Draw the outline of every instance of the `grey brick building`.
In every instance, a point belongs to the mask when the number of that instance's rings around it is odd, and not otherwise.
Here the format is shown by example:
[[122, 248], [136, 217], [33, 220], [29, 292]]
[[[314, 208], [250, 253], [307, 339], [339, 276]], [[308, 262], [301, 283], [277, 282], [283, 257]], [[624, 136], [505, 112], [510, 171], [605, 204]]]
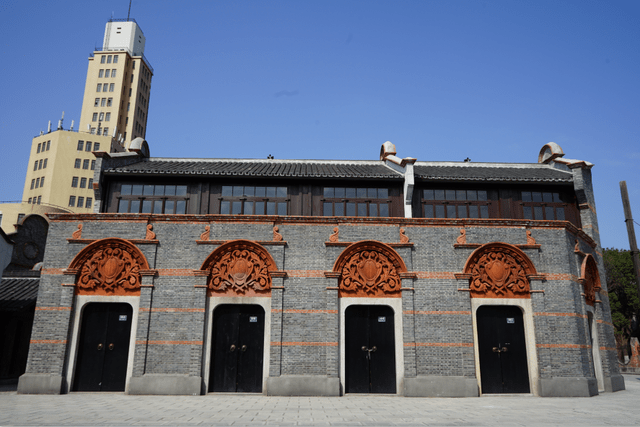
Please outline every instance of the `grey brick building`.
[[76, 390], [118, 390], [133, 394], [194, 394], [247, 391], [276, 395], [340, 395], [346, 393], [393, 393], [408, 396], [476, 396], [489, 393], [529, 393], [541, 396], [588, 396], [625, 389], [618, 369], [589, 162], [565, 159], [561, 148], [553, 142], [542, 147], [537, 163], [520, 164], [422, 161], [398, 157], [390, 142], [382, 145], [379, 161], [333, 161], [152, 158], [145, 140], [137, 139], [127, 153], [96, 152], [94, 214], [52, 214], [26, 373], [20, 378], [19, 393], [63, 393]]

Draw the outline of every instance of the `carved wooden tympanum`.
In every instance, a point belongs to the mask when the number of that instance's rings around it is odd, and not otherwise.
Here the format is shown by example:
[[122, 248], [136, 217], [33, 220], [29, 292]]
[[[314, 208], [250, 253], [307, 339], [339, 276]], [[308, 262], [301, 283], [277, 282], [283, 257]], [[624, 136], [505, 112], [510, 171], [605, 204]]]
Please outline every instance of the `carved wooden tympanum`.
[[339, 286], [342, 296], [387, 296], [390, 294], [399, 292], [401, 287], [401, 280], [396, 268], [386, 255], [376, 251], [364, 250], [352, 255], [345, 264], [342, 269]]
[[271, 277], [269, 272], [276, 270], [275, 264], [266, 250], [251, 242], [242, 240], [227, 243], [216, 250], [205, 262], [202, 269], [209, 270], [208, 286], [210, 294], [246, 295], [263, 294], [271, 291]]
[[148, 269], [146, 261], [141, 253], [118, 240], [110, 239], [100, 242], [87, 253], [83, 255], [84, 260], [82, 262], [77, 283], [77, 290], [78, 294], [125, 295], [140, 292], [141, 278], [140, 270]]
[[534, 274], [533, 267], [517, 249], [505, 244], [495, 244], [485, 248], [481, 248], [473, 254], [467, 265], [466, 271], [471, 274], [470, 291], [472, 297], [489, 298], [530, 298], [530, 285], [526, 274]]

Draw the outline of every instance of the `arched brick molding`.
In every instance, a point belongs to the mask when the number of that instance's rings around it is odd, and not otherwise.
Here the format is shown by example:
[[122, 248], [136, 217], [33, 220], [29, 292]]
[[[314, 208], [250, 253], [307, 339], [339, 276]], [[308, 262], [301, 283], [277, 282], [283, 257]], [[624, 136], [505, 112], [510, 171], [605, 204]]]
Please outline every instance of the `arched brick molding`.
[[510, 244], [499, 242], [484, 244], [474, 251], [465, 264], [464, 271], [470, 278], [470, 294], [472, 298], [530, 298], [530, 287], [529, 276], [537, 275], [534, 265], [526, 255], [518, 248]]
[[601, 289], [601, 285], [599, 273], [596, 262], [593, 256], [589, 254], [584, 259], [581, 266], [581, 275], [579, 280], [584, 287], [585, 299], [587, 305], [594, 306], [596, 299], [596, 292]]
[[383, 243], [375, 241], [362, 241], [353, 244], [346, 248], [334, 263], [333, 271], [340, 273], [339, 284], [339, 297], [400, 297], [402, 284], [400, 275], [407, 272], [406, 265], [398, 253], [389, 246]]
[[271, 292], [272, 280], [271, 274], [277, 270], [275, 262], [267, 250], [259, 244], [246, 240], [235, 240], [222, 245], [211, 253], [204, 262], [201, 269], [208, 271], [207, 287], [209, 296], [269, 296]]
[[136, 296], [140, 294], [141, 278], [141, 271], [148, 270], [149, 266], [147, 259], [137, 247], [124, 239], [116, 238], [107, 238], [91, 243], [76, 255], [70, 264], [68, 271], [76, 273], [76, 295], [85, 295], [128, 296]]

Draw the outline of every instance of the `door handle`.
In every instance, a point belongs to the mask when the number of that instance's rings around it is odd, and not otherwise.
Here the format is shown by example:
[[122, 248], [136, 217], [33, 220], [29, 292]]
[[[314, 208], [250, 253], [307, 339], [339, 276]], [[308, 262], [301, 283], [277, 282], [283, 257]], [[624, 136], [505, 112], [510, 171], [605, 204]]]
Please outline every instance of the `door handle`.
[[242, 345], [241, 350], [243, 352], [245, 352], [247, 349], [247, 345]]
[[97, 346], [97, 350], [102, 350], [103, 348], [103, 344], [101, 343], [100, 342]]
[[492, 350], [493, 352], [498, 353], [507, 352], [508, 350], [508, 348], [506, 347], [493, 347]]
[[110, 343], [108, 347], [110, 351], [111, 350], [114, 350], [114, 346], [115, 347], [113, 343]]
[[232, 344], [230, 347], [230, 351], [233, 352], [236, 350], [236, 346]]

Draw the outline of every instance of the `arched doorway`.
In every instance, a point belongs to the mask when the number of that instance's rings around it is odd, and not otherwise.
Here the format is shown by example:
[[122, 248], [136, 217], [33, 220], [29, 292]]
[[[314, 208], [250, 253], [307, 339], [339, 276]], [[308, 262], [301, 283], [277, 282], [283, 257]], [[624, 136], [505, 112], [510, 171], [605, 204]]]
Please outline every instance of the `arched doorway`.
[[597, 322], [595, 319], [596, 309], [596, 293], [601, 289], [600, 279], [597, 265], [593, 256], [589, 254], [584, 259], [581, 268], [581, 276], [579, 280], [583, 286], [584, 290], [587, 315], [587, 319], [588, 341], [591, 348], [592, 364], [593, 371], [596, 378], [599, 391], [604, 391], [604, 377], [600, 352]]
[[530, 393], [532, 389], [532, 378], [536, 377], [535, 343], [533, 339], [533, 326], [529, 276], [536, 275], [535, 267], [524, 253], [516, 247], [508, 244], [496, 242], [483, 245], [472, 253], [465, 265], [464, 272], [469, 275], [470, 282], [469, 291], [472, 301], [475, 342], [476, 372], [482, 394], [499, 393]]
[[201, 270], [208, 271], [207, 288], [208, 300], [208, 342], [205, 350], [209, 356], [205, 367], [204, 377], [208, 379], [208, 392], [262, 392], [268, 371], [271, 305], [270, 303], [272, 280], [271, 276], [277, 269], [275, 262], [266, 249], [260, 245], [246, 240], [235, 240], [221, 246], [210, 254], [202, 265]]
[[127, 379], [131, 376], [135, 327], [137, 319], [141, 281], [141, 272], [150, 269], [147, 260], [137, 247], [126, 240], [115, 238], [97, 240], [79, 252], [71, 263], [68, 270], [76, 273], [75, 286], [75, 312], [69, 364], [71, 391], [125, 391]]
[[390, 246], [374, 241], [364, 241], [353, 244], [345, 249], [335, 262], [333, 272], [340, 272], [339, 281], [340, 315], [341, 378], [346, 393], [397, 393], [400, 389], [404, 367], [402, 355], [402, 306], [400, 274], [407, 271], [402, 259]]

